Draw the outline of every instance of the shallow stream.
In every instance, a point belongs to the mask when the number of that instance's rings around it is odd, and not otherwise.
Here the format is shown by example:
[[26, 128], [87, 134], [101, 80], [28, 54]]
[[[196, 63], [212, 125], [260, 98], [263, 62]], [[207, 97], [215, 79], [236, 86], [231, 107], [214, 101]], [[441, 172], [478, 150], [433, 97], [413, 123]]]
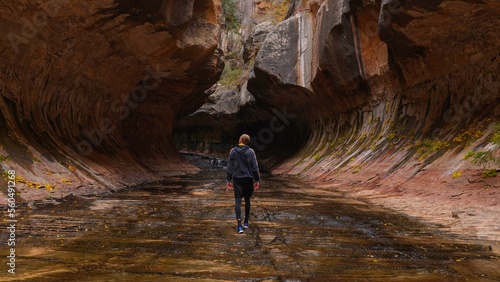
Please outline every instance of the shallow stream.
[[[469, 244], [442, 233], [437, 229], [388, 210], [340, 195], [331, 191], [321, 190], [291, 178], [265, 177], [253, 200], [250, 228], [243, 234], [237, 234], [232, 192], [225, 189], [224, 170], [211, 164], [210, 159], [194, 158], [203, 169], [198, 175], [174, 178], [162, 183], [145, 185], [105, 196], [79, 197], [70, 196], [55, 204], [24, 206], [19, 212], [16, 252], [16, 275], [10, 275], [4, 262], [0, 281], [274, 281], [500, 281], [500, 259], [485, 246]], [[5, 245], [0, 252], [5, 262], [8, 249]], [[7, 239], [2, 232], [2, 242]]]

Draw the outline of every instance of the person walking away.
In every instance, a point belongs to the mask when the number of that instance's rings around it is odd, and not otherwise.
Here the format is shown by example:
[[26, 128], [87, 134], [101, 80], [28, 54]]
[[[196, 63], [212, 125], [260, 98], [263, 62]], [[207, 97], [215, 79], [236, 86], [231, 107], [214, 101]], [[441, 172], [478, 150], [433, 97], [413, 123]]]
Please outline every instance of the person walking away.
[[[226, 178], [227, 184], [227, 189], [234, 189], [235, 205], [235, 210], [237, 222], [237, 232], [241, 234], [244, 228], [248, 228], [248, 223], [251, 205], [250, 200], [254, 191], [260, 187], [260, 174], [256, 157], [254, 150], [249, 147], [250, 139], [249, 135], [243, 134], [239, 139], [239, 144], [230, 150], [227, 168], [227, 174]], [[245, 201], [245, 218], [242, 226], [241, 209], [242, 197]]]

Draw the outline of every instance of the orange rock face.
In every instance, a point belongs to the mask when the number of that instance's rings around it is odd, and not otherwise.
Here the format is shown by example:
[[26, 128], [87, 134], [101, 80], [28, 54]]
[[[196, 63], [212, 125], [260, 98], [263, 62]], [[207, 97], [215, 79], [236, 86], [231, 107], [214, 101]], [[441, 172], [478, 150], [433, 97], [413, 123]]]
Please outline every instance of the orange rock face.
[[[304, 126], [310, 134], [300, 135], [305, 142], [301, 150], [289, 154], [288, 160], [274, 168], [275, 173], [300, 175], [325, 186], [351, 192], [355, 195], [376, 199], [383, 203], [432, 220], [432, 209], [459, 211], [469, 208], [482, 210], [480, 214], [493, 213], [498, 216], [498, 189], [500, 182], [497, 177], [483, 178], [480, 173], [486, 168], [499, 171], [498, 162], [490, 162], [484, 167], [474, 165], [463, 157], [470, 151], [490, 151], [498, 156], [499, 148], [491, 142], [495, 126], [500, 120], [499, 70], [500, 6], [497, 1], [345, 1], [327, 0], [314, 12], [297, 11], [294, 16], [279, 24], [270, 35], [260, 50], [255, 63], [255, 77], [249, 81], [249, 89], [256, 98], [278, 108], [288, 107], [289, 111], [298, 115], [295, 122]], [[490, 233], [488, 238], [498, 240], [498, 233]], [[477, 231], [469, 233], [480, 236], [487, 230]], [[469, 197], [459, 198], [465, 190]], [[495, 188], [486, 192], [482, 189]]]
[[0, 79], [1, 139], [2, 154], [9, 159], [1, 163], [4, 170], [13, 169], [28, 182], [36, 183], [43, 187], [49, 186], [69, 187], [96, 185], [109, 189], [197, 169], [188, 165], [179, 165], [180, 159], [171, 138], [172, 124], [177, 117], [191, 112], [198, 108], [210, 93], [206, 91], [216, 82], [222, 70], [223, 65], [216, 50], [219, 36], [220, 1], [150, 1], [142, 3], [131, 1], [90, 1], [79, 3], [61, 0], [29, 2], [3, 1], [1, 5], [2, 36], [1, 49], [2, 70]]

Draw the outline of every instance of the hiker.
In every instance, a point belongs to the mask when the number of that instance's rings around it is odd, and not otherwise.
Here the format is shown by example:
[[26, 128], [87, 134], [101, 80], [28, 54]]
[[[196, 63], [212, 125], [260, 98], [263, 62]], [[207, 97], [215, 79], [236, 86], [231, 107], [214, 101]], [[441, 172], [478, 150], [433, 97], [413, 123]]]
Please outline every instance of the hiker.
[[[243, 134], [239, 139], [239, 144], [232, 149], [231, 149], [227, 165], [227, 174], [226, 178], [227, 182], [227, 189], [234, 189], [235, 205], [235, 210], [237, 222], [237, 232], [241, 234], [244, 228], [248, 228], [248, 223], [250, 211], [250, 199], [254, 191], [259, 188], [260, 175], [255, 152], [249, 147], [250, 139], [249, 135]], [[241, 209], [242, 197], [245, 199], [245, 218], [242, 226]]]

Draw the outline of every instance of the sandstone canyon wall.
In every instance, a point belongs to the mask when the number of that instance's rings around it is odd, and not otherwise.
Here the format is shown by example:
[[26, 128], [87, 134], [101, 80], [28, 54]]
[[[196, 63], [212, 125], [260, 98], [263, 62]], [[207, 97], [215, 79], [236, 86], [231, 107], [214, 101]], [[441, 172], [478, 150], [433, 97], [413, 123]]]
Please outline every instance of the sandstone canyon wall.
[[0, 1], [2, 41], [0, 51], [1, 64], [0, 85], [0, 149], [2, 171], [15, 170], [21, 198], [58, 196], [62, 194], [104, 191], [147, 181], [155, 181], [170, 175], [196, 171], [196, 167], [188, 164], [180, 157], [172, 140], [172, 125], [177, 117], [188, 114], [201, 106], [212, 91], [211, 86], [217, 81], [224, 66], [217, 49], [220, 33], [220, 1], [193, 0], [183, 1], [160, 0], [141, 2], [124, 0], [79, 2], [62, 0], [22, 1], [6, 1]]
[[[225, 155], [240, 133], [247, 132], [253, 136], [253, 146], [261, 159], [276, 174], [298, 175], [323, 185], [357, 192], [361, 195], [375, 197], [397, 196], [404, 191], [418, 197], [428, 195], [459, 201], [461, 194], [480, 194], [483, 207], [499, 205], [495, 191], [500, 185], [499, 177], [485, 177], [499, 172], [499, 145], [492, 141], [499, 133], [500, 97], [499, 92], [499, 21], [500, 7], [497, 1], [343, 1], [339, 0], [309, 1], [288, 1], [290, 9], [286, 19], [267, 30], [264, 41], [252, 46], [245, 38], [241, 57], [253, 65], [247, 84], [240, 87], [249, 91], [252, 99], [245, 99], [241, 89], [228, 96], [214, 96], [201, 112], [179, 122], [175, 132], [179, 146], [197, 152]], [[471, 152], [487, 153], [497, 159], [479, 164], [465, 158]], [[254, 5], [245, 5], [246, 14], [254, 13], [264, 1], [254, 1]], [[250, 39], [264, 22], [254, 17]], [[216, 108], [229, 103], [233, 106], [232, 113]], [[422, 197], [422, 201], [433, 200]]]
[[[274, 171], [278, 173], [299, 174], [313, 178], [344, 183], [397, 187], [416, 178], [426, 182], [417, 184], [426, 189], [438, 178], [452, 186], [467, 183], [467, 178], [452, 181], [452, 172], [464, 172], [472, 166], [462, 158], [469, 151], [476, 151], [492, 145], [489, 141], [500, 113], [499, 78], [499, 19], [500, 5], [494, 1], [345, 1], [330, 0], [326, 1], [301, 1], [294, 15], [278, 25], [261, 48], [255, 62], [255, 76], [249, 80], [250, 93], [273, 107], [284, 108], [297, 116], [297, 122], [304, 124], [312, 134], [306, 136], [305, 146]], [[483, 180], [488, 185], [498, 187], [499, 181], [495, 178]]]
[[[256, 140], [253, 144], [267, 164], [274, 166], [274, 173], [300, 174], [314, 179], [343, 180], [353, 183], [371, 181], [380, 186], [381, 178], [393, 187], [415, 177], [427, 178], [425, 171], [430, 168], [453, 185], [460, 185], [466, 178], [450, 181], [452, 174], [482, 169], [463, 160], [465, 153], [493, 147], [490, 140], [499, 116], [498, 73], [499, 32], [498, 27], [499, 4], [494, 1], [295, 1], [240, 1], [243, 26], [240, 31], [244, 46], [231, 50], [223, 49], [227, 53], [237, 53], [252, 66], [247, 85], [241, 81], [231, 94], [216, 94], [196, 113], [178, 123], [175, 133], [180, 148], [210, 154], [226, 154], [240, 133], [249, 132]], [[276, 2], [289, 4], [290, 9], [286, 20], [271, 25], [263, 33], [266, 41], [259, 38], [260, 27], [266, 25], [269, 17], [259, 18], [259, 13], [273, 14], [269, 8]], [[485, 179], [487, 183], [498, 185], [496, 179]]]
[[[272, 168], [275, 174], [298, 175], [311, 181], [318, 187], [344, 192], [351, 196], [361, 197], [427, 221], [442, 224], [453, 233], [470, 235], [483, 240], [499, 240], [497, 224], [499, 201], [498, 195], [500, 164], [500, 106], [499, 83], [500, 36], [499, 23], [500, 5], [498, 1], [406, 1], [396, 0], [354, 1], [326, 0], [322, 1], [294, 1], [294, 9], [289, 18], [281, 23], [268, 35], [255, 60], [254, 75], [248, 82], [248, 88], [257, 100], [271, 108], [287, 109], [289, 114], [296, 117], [293, 124], [305, 132], [287, 139], [288, 145], [299, 144], [300, 150], [291, 150], [285, 160]], [[265, 135], [255, 134], [262, 141], [268, 139]]]

